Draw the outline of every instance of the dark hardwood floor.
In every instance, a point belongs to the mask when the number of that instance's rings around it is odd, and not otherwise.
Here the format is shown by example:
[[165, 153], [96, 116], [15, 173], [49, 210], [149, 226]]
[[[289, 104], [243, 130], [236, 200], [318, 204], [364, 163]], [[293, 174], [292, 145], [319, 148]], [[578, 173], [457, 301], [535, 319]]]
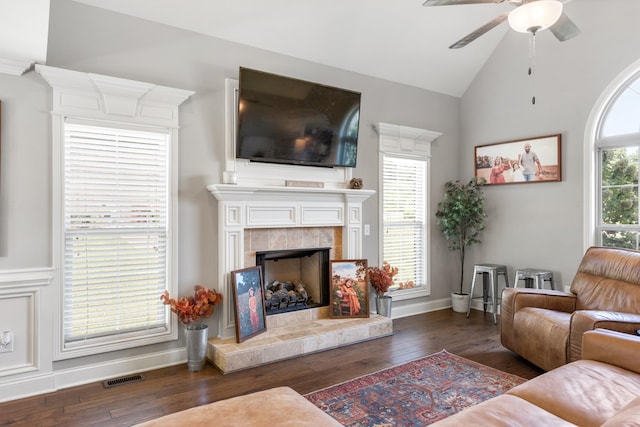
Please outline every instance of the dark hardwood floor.
[[473, 310], [469, 319], [464, 315], [446, 309], [430, 313], [394, 320], [394, 335], [349, 346], [263, 366], [222, 376], [211, 364], [200, 372], [188, 372], [185, 364], [143, 373], [145, 380], [105, 389], [99, 382], [0, 404], [0, 426], [129, 426], [173, 412], [227, 398], [273, 387], [287, 385], [304, 394], [446, 349], [450, 352], [489, 366], [529, 379], [543, 372], [501, 346], [499, 338], [499, 325], [494, 325], [492, 315]]

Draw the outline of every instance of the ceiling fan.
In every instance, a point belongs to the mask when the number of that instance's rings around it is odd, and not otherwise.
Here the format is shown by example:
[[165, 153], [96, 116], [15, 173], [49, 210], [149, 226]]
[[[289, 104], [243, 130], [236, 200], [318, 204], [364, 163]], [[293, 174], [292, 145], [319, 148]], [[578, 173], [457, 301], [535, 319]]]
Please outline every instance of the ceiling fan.
[[422, 6], [440, 6], [494, 3], [508, 3], [516, 7], [512, 11], [503, 13], [484, 25], [475, 30], [450, 46], [450, 49], [462, 48], [508, 19], [511, 28], [519, 32], [535, 34], [539, 31], [548, 28], [559, 41], [566, 41], [580, 34], [580, 30], [574, 23], [563, 11], [563, 3], [558, 0], [426, 0]]

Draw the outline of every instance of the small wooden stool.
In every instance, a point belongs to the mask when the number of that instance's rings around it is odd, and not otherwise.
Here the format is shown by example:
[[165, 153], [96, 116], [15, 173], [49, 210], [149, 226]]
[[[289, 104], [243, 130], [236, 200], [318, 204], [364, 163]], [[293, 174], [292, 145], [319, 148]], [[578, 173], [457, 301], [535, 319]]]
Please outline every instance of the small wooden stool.
[[498, 296], [498, 277], [502, 276], [505, 282], [505, 286], [509, 288], [509, 284], [506, 266], [495, 264], [474, 264], [474, 271], [470, 294], [469, 304], [467, 310], [467, 317], [469, 317], [473, 295], [477, 274], [483, 274], [483, 301], [484, 312], [486, 313], [487, 305], [489, 302], [488, 290], [490, 290], [490, 303], [492, 306], [494, 320], [494, 324], [497, 324], [497, 306], [500, 299]]
[[544, 287], [544, 282], [548, 281], [550, 285], [550, 289], [555, 290], [553, 275], [552, 271], [537, 269], [527, 268], [516, 270], [514, 280], [514, 287], [518, 287], [519, 280], [525, 280], [525, 287], [530, 288], [540, 289]]

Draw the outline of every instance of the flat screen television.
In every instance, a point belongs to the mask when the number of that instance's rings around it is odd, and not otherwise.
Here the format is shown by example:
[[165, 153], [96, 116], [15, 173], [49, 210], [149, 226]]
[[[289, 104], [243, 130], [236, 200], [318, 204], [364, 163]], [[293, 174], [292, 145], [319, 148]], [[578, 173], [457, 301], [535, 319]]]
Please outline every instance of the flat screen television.
[[260, 162], [326, 167], [356, 167], [360, 104], [361, 94], [356, 92], [241, 67], [239, 73], [239, 93], [236, 147], [236, 158]]

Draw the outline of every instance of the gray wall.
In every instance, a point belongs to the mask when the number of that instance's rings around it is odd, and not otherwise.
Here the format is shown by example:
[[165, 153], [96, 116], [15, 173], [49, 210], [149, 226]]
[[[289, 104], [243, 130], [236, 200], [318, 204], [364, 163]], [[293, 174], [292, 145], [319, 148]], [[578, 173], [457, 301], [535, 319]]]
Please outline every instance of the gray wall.
[[[215, 286], [217, 250], [217, 205], [205, 185], [221, 182], [224, 154], [224, 78], [238, 78], [238, 66], [245, 66], [362, 92], [361, 125], [358, 165], [353, 175], [364, 178], [365, 188], [377, 190], [378, 178], [377, 135], [372, 127], [375, 123], [384, 122], [438, 131], [444, 134], [433, 146], [432, 197], [439, 200], [443, 183], [457, 176], [460, 105], [459, 99], [240, 45], [153, 23], [64, 0], [52, 1], [47, 65], [62, 68], [107, 75], [196, 91], [181, 107], [179, 165], [179, 282], [181, 294], [190, 292], [195, 284]], [[51, 108], [51, 89], [35, 72], [20, 77], [0, 76], [0, 98], [2, 102], [2, 171], [0, 217], [0, 270], [51, 266], [51, 121], [48, 113]], [[429, 300], [446, 298], [450, 293], [446, 250], [438, 231], [434, 228], [432, 246], [434, 252], [432, 294]], [[54, 370], [68, 369], [118, 358], [151, 353], [181, 346], [179, 341], [104, 355], [54, 362]], [[377, 242], [378, 200], [377, 195], [366, 202], [364, 221], [372, 225], [372, 235], [364, 238], [365, 256], [372, 265], [378, 263]], [[54, 283], [50, 296], [55, 298], [59, 285]], [[215, 335], [215, 318], [209, 323]]]
[[[494, 262], [508, 265], [511, 278], [515, 268], [534, 267], [553, 270], [561, 285], [570, 285], [584, 250], [591, 242], [584, 242], [584, 177], [583, 156], [588, 153], [588, 143], [585, 139], [585, 130], [590, 113], [598, 98], [609, 83], [628, 66], [640, 58], [640, 33], [636, 30], [640, 11], [640, 2], [633, 0], [616, 0], [604, 2], [596, 0], [578, 0], [565, 4], [565, 11], [583, 31], [578, 38], [559, 43], [548, 30], [538, 34], [536, 42], [536, 68], [534, 88], [528, 74], [528, 35], [509, 32], [462, 98], [460, 176], [467, 178], [473, 175], [473, 146], [558, 133], [562, 133], [562, 182], [486, 187], [489, 218], [482, 245], [475, 248], [467, 266], [469, 272], [475, 262]], [[530, 102], [533, 92], [536, 96], [536, 106]]]

